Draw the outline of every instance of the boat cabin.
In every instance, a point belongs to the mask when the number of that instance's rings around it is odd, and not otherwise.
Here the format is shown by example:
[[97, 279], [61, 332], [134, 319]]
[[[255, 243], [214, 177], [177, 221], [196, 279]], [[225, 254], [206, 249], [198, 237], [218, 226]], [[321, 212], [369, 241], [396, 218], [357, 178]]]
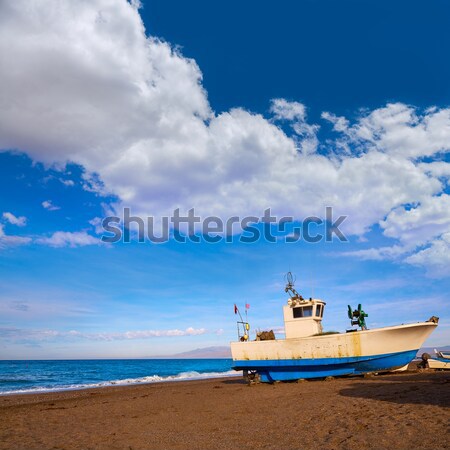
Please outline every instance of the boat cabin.
[[291, 297], [283, 308], [285, 329], [285, 339], [305, 337], [323, 333], [322, 320], [324, 309], [326, 303], [318, 299], [312, 299], [306, 300], [300, 297]]

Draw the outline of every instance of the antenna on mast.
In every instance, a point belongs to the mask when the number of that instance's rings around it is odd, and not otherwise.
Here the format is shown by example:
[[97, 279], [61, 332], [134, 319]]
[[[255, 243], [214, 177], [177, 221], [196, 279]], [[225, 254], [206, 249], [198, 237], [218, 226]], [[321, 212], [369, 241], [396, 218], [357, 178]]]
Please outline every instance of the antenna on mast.
[[295, 278], [291, 272], [289, 271], [285, 276], [286, 283], [285, 292], [287, 293], [294, 299], [304, 300], [302, 296], [294, 289]]
[[314, 253], [312, 253], [311, 273], [311, 298], [314, 298], [314, 286], [315, 276], [314, 278], [315, 272], [315, 268]]

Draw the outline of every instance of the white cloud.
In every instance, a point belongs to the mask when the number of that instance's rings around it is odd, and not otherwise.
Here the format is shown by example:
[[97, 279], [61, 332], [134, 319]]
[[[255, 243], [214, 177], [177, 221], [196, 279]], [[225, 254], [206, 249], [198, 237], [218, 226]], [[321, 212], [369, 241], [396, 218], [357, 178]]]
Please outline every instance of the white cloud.
[[[86, 0], [77, 2], [19, 1], [0, 3], [0, 52], [8, 63], [1, 66], [0, 148], [25, 150], [34, 160], [62, 166], [70, 160], [86, 168], [85, 189], [114, 193], [120, 200], [116, 207], [131, 206], [133, 214], [160, 216], [169, 214], [178, 207], [186, 211], [194, 206], [200, 216], [217, 215], [221, 217], [259, 215], [269, 206], [279, 216], [290, 215], [300, 219], [309, 215], [323, 215], [325, 206], [333, 205], [336, 215], [348, 215], [344, 225], [346, 233], [362, 235], [375, 224], [385, 223], [385, 234], [402, 226], [404, 235], [421, 233], [420, 228], [401, 211], [404, 205], [426, 205], [442, 193], [450, 172], [447, 162], [424, 163], [421, 158], [432, 158], [450, 148], [450, 108], [434, 108], [421, 112], [411, 106], [398, 103], [362, 113], [353, 123], [329, 112], [322, 114], [322, 118], [332, 123], [339, 135], [334, 141], [320, 144], [317, 135], [320, 125], [307, 123], [305, 105], [276, 98], [271, 105], [271, 119], [236, 108], [218, 115], [212, 111], [202, 84], [202, 74], [195, 61], [184, 57], [167, 43], [147, 36], [137, 8], [124, 0]], [[285, 121], [292, 129], [291, 137], [276, 125]], [[401, 236], [392, 231], [392, 237], [401, 241]], [[433, 232], [429, 239], [442, 239]], [[60, 235], [59, 241], [71, 242]]]
[[321, 115], [322, 118], [332, 123], [333, 124], [333, 128], [335, 131], [342, 132], [346, 132], [348, 129], [350, 124], [348, 120], [344, 117], [339, 117], [332, 113], [328, 112], [323, 112]]
[[23, 216], [17, 217], [13, 214], [9, 212], [4, 212], [3, 215], [3, 219], [4, 219], [11, 224], [21, 227], [25, 226], [27, 221], [26, 217]]
[[428, 197], [416, 206], [411, 208], [399, 207], [389, 213], [384, 221], [381, 222], [381, 226], [384, 230], [386, 236], [395, 238], [399, 240], [408, 247], [421, 245], [428, 242], [434, 238], [438, 237], [450, 229], [450, 195], [444, 194], [438, 196]]
[[31, 238], [27, 237], [18, 236], [10, 235], [6, 235], [3, 229], [4, 225], [0, 223], [0, 249], [3, 249], [7, 247], [12, 247], [27, 244], [31, 242]]
[[[91, 235], [84, 231], [76, 232], [67, 232], [57, 231], [49, 237], [42, 237], [34, 239], [36, 243], [53, 247], [77, 247], [89, 245], [98, 245], [102, 244], [101, 240]], [[34, 240], [30, 237], [24, 236], [6, 235], [4, 231], [4, 225], [0, 223], [0, 249], [3, 248], [27, 244], [31, 243]], [[2, 217], [11, 224], [19, 226], [24, 226], [26, 223], [26, 218], [22, 216], [18, 218], [11, 213], [5, 212]], [[100, 218], [95, 218], [91, 223], [96, 229], [97, 234], [102, 231]], [[53, 206], [50, 201], [42, 203], [45, 208], [50, 210], [59, 209]]]
[[[367, 147], [368, 143], [376, 149], [397, 157], [412, 158], [431, 156], [442, 151], [448, 151], [450, 147], [450, 108], [441, 109], [433, 108], [419, 114], [415, 108], [401, 103], [395, 103], [372, 111], [364, 116], [353, 126], [346, 124], [340, 119], [340, 131], [344, 132], [352, 143], [358, 142]], [[327, 119], [337, 124], [339, 122], [330, 115]]]
[[270, 109], [272, 113], [275, 120], [300, 121], [306, 121], [306, 109], [304, 105], [298, 102], [290, 102], [282, 98], [272, 99], [271, 107]]
[[[206, 96], [200, 84], [201, 74], [194, 61], [182, 58], [165, 43], [145, 37], [144, 27], [137, 10], [124, 0], [90, 0], [56, 3], [37, 1], [2, 2], [0, 6], [0, 52], [10, 68], [0, 72], [2, 88], [1, 146], [5, 148], [18, 148], [26, 150], [32, 157], [50, 164], [57, 162], [64, 164], [69, 160], [83, 164], [90, 170], [98, 168], [104, 163], [108, 165], [128, 147], [150, 135], [163, 140], [170, 133], [180, 136], [196, 129], [210, 113]], [[22, 125], [14, 122], [20, 117]]]
[[346, 252], [342, 252], [341, 255], [353, 257], [357, 257], [363, 260], [377, 260], [379, 261], [388, 259], [393, 260], [398, 258], [404, 256], [407, 251], [403, 246], [395, 245], [390, 247], [388, 246], [373, 248], [365, 249], [356, 251]]
[[53, 204], [51, 200], [45, 200], [47, 201], [43, 201], [42, 204], [43, 208], [48, 210], [51, 211], [55, 211], [60, 209], [61, 208]]
[[419, 164], [420, 168], [431, 175], [438, 178], [442, 178], [448, 184], [450, 180], [450, 164], [442, 161], [432, 162]]
[[98, 245], [103, 244], [101, 240], [88, 234], [88, 233], [84, 231], [78, 232], [68, 232], [58, 231], [54, 233], [49, 237], [39, 238], [35, 240], [36, 243], [53, 247], [69, 247], [73, 248], [82, 246], [93, 245]]
[[410, 264], [425, 267], [429, 276], [438, 278], [439, 277], [446, 277], [450, 276], [450, 232], [443, 234], [440, 238], [433, 241], [430, 246], [406, 258], [406, 262]]
[[184, 330], [177, 329], [165, 330], [141, 330], [121, 332], [97, 332], [93, 333], [81, 332], [76, 330], [62, 331], [48, 329], [44, 330], [37, 330], [10, 328], [0, 328], [0, 337], [6, 341], [22, 341], [26, 340], [41, 341], [76, 338], [97, 341], [109, 341], [126, 340], [145, 339], [163, 337], [174, 337], [204, 335], [212, 332], [202, 328], [197, 328], [189, 327]]
[[97, 234], [101, 235], [104, 231], [104, 229], [102, 225], [102, 219], [98, 217], [96, 217], [89, 221], [89, 223], [94, 227], [96, 234]]
[[385, 236], [393, 238], [402, 244], [389, 247], [372, 248], [353, 252], [344, 253], [348, 256], [353, 256], [369, 260], [381, 260], [385, 259], [402, 260], [409, 264], [428, 268], [428, 274], [432, 276], [450, 276], [449, 262], [450, 248], [450, 200], [450, 196], [446, 194], [438, 196], [425, 198], [422, 202], [412, 207], [399, 207], [390, 212], [380, 224]]
[[291, 122], [291, 126], [295, 134], [293, 138], [301, 152], [305, 154], [310, 154], [316, 152], [319, 142], [317, 136], [320, 127], [315, 124], [308, 124], [306, 120], [306, 109], [304, 105], [298, 102], [290, 102], [282, 98], [272, 99], [270, 110], [273, 116], [273, 120], [278, 121], [282, 121], [282, 120]]

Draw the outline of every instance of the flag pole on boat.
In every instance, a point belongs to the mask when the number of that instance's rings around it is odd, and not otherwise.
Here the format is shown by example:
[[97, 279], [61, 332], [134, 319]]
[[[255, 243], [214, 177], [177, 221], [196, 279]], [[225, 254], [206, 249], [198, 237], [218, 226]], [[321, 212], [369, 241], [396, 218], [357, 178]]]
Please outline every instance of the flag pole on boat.
[[[247, 311], [250, 305], [245, 303], [245, 307], [246, 321], [244, 321], [240, 312], [236, 304], [234, 304], [234, 312], [239, 315], [240, 321], [237, 322], [238, 339], [242, 341], [247, 341], [249, 338], [248, 332], [250, 328], [247, 318]], [[240, 335], [239, 324], [241, 324], [243, 328], [243, 334], [242, 336]]]

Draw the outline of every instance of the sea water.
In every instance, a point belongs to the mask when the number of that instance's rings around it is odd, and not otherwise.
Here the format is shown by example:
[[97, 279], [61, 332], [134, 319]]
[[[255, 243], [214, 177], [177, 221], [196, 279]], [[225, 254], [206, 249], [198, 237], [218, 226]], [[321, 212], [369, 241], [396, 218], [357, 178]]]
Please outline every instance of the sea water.
[[121, 385], [202, 379], [233, 376], [241, 374], [231, 370], [232, 359], [141, 359], [115, 360], [62, 360], [0, 361], [0, 394], [35, 393]]

